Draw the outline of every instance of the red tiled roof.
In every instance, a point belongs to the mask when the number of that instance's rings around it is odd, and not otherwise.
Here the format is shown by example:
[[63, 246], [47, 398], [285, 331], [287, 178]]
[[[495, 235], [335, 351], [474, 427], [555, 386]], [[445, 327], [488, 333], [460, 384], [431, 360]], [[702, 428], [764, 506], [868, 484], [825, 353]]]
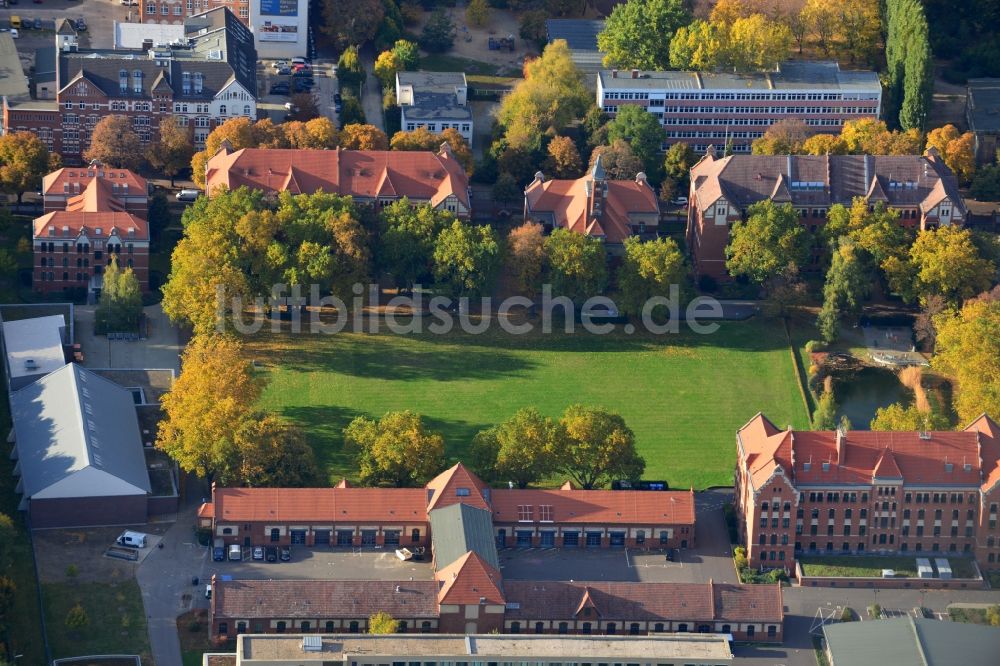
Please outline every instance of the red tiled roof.
[[198, 518], [214, 518], [214, 504], [211, 502], [203, 502], [199, 507], [197, 514]]
[[426, 490], [420, 488], [221, 488], [214, 492], [215, 520], [226, 522], [327, 522], [340, 520], [373, 521], [427, 522]]
[[81, 190], [85, 188], [90, 181], [98, 178], [105, 179], [110, 183], [116, 183], [121, 186], [127, 183], [130, 195], [145, 195], [148, 191], [147, 182], [144, 178], [129, 170], [112, 168], [101, 165], [95, 165], [88, 167], [68, 167], [62, 168], [48, 174], [43, 178], [42, 195], [64, 195], [64, 183], [70, 183], [70, 194], [80, 193], [74, 191], [73, 183], [78, 183]]
[[488, 488], [485, 483], [469, 470], [462, 463], [458, 463], [440, 474], [425, 485], [427, 489], [433, 491], [427, 504], [427, 511], [459, 503], [466, 504], [480, 509], [491, 510], [483, 494]]
[[504, 604], [506, 600], [501, 589], [502, 576], [500, 572], [488, 564], [474, 551], [470, 551], [434, 575], [441, 585], [438, 595], [438, 602], [442, 604], [473, 605], [481, 603], [496, 604]]
[[222, 149], [207, 162], [206, 191], [210, 193], [221, 186], [233, 189], [243, 186], [266, 191], [288, 191], [294, 193], [312, 193], [319, 190], [369, 199], [381, 196], [406, 196], [412, 200], [429, 202], [435, 207], [452, 194], [467, 208], [471, 208], [468, 196], [468, 176], [449, 149], [436, 152], [424, 151], [350, 151], [337, 149], [333, 150], [277, 149], [244, 149], [232, 152]]
[[[106, 211], [101, 212], [63, 211], [54, 211], [33, 220], [33, 234], [35, 239], [46, 239], [67, 241], [75, 239], [81, 232], [85, 232], [89, 239], [106, 239], [112, 235], [112, 230], [116, 230], [120, 239], [124, 244], [130, 240], [149, 241], [148, 223], [131, 213]], [[134, 235], [129, 236], [129, 229], [134, 229]], [[50, 234], [49, 230], [53, 228], [54, 232]], [[65, 227], [68, 233], [62, 232]], [[100, 234], [97, 233], [97, 228], [101, 230]]]
[[284, 618], [322, 619], [345, 618], [365, 619], [382, 610], [397, 619], [424, 618], [438, 618], [437, 591], [438, 583], [434, 581], [383, 581], [371, 580], [355, 581], [307, 580], [245, 580], [223, 581], [216, 580], [213, 587], [212, 603], [215, 617], [223, 619]]
[[604, 621], [635, 621], [680, 620], [701, 621], [724, 620], [735, 622], [780, 622], [783, 616], [782, 593], [779, 585], [744, 585], [700, 583], [572, 582], [506, 580], [504, 584], [508, 607], [505, 619], [537, 619], [572, 620], [580, 618], [585, 606], [595, 608], [597, 618]]
[[1000, 426], [991, 418], [984, 413], [971, 424], [964, 429], [968, 431], [978, 432], [982, 451], [983, 471], [984, 480], [982, 487], [986, 490], [991, 489], [1000, 482]]
[[493, 516], [495, 522], [519, 522], [518, 506], [528, 505], [532, 507], [532, 522], [540, 522], [540, 506], [552, 506], [551, 521], [558, 523], [591, 523], [659, 525], [666, 524], [693, 524], [695, 520], [694, 496], [692, 491], [669, 491], [665, 492], [612, 490], [514, 489], [493, 489], [492, 494]]
[[81, 194], [71, 196], [67, 199], [65, 210], [87, 212], [113, 211], [118, 212], [124, 211], [125, 207], [117, 197], [117, 193], [113, 192], [111, 185], [107, 179], [94, 178], [85, 188]]
[[[795, 483], [832, 484], [871, 484], [874, 479], [904, 479], [907, 484], [938, 484], [980, 486], [981, 465], [984, 478], [995, 471], [1000, 480], [997, 460], [1000, 456], [1000, 443], [994, 446], [996, 425], [984, 416], [964, 431], [910, 432], [849, 431], [838, 437], [837, 431], [780, 431], [762, 415], [758, 415], [738, 432], [746, 454], [746, 464], [755, 487], [760, 488], [779, 464], [786, 473], [792, 472]], [[791, 463], [794, 448], [794, 471]]]

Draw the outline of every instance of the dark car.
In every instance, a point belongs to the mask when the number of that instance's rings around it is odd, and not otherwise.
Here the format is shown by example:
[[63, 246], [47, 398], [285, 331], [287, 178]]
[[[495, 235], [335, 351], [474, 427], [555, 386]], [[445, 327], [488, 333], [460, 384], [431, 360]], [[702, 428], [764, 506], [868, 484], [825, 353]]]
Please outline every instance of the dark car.
[[290, 561], [291, 557], [291, 550], [289, 546], [282, 546], [280, 549], [280, 559], [285, 562]]
[[81, 17], [75, 20], [75, 27], [78, 32], [87, 31], [87, 25], [85, 19]]
[[315, 82], [311, 79], [306, 79], [302, 80], [295, 80], [293, 86], [293, 92], [297, 93], [304, 92], [311, 92], [315, 85]]
[[36, 17], [33, 22], [33, 28], [36, 30], [41, 30], [42, 28], [42, 19]]
[[334, 100], [335, 112], [340, 113], [342, 109], [342, 98], [340, 92], [334, 94], [333, 98]]
[[272, 84], [269, 91], [270, 94], [279, 95], [288, 95], [290, 92], [290, 87], [289, 83], [285, 82], [277, 82], [279, 83]]
[[276, 562], [278, 558], [278, 551], [277, 547], [273, 546], [267, 546], [266, 549], [266, 561], [271, 562]]
[[307, 78], [312, 79], [313, 75], [312, 71], [308, 69], [297, 69], [292, 72], [292, 77], [303, 78]]
[[283, 66], [275, 69], [275, 74], [284, 76], [285, 75], [290, 75], [293, 71], [287, 66]]

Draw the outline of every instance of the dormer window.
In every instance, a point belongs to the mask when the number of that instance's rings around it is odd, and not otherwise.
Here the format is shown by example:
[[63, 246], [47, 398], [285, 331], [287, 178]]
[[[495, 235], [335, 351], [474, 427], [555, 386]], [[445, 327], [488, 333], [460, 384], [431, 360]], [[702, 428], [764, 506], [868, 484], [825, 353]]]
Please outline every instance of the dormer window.
[[138, 93], [142, 93], [142, 82], [143, 74], [142, 70], [133, 70], [133, 92]]
[[203, 89], [203, 76], [201, 72], [194, 72], [194, 92], [199, 95]]
[[98, 236], [102, 235], [102, 228], [95, 228], [94, 233]]
[[125, 93], [128, 89], [128, 71], [124, 69], [119, 71], [119, 77], [120, 91]]
[[457, 497], [466, 497], [470, 496], [470, 489], [468, 488], [458, 487], [460, 488], [456, 488], [455, 493]]

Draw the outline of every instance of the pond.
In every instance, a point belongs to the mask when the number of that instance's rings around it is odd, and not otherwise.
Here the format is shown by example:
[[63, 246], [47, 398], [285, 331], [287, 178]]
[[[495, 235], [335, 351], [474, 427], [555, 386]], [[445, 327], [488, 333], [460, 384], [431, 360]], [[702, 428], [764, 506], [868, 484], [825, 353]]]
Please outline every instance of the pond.
[[901, 384], [895, 372], [882, 368], [866, 367], [842, 379], [834, 378], [834, 391], [838, 406], [837, 419], [845, 414], [850, 420], [854, 430], [868, 430], [877, 409], [898, 402], [909, 404], [913, 399], [913, 392]]

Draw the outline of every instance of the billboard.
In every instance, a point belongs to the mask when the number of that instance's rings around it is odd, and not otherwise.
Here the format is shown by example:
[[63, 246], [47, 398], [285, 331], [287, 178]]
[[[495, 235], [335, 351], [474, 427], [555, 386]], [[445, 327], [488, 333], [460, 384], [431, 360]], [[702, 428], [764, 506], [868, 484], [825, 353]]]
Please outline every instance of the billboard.
[[298, 0], [260, 0], [260, 14], [268, 16], [298, 16]]
[[298, 26], [294, 24], [281, 24], [270, 21], [263, 21], [258, 27], [257, 33], [259, 41], [284, 42], [298, 42]]

